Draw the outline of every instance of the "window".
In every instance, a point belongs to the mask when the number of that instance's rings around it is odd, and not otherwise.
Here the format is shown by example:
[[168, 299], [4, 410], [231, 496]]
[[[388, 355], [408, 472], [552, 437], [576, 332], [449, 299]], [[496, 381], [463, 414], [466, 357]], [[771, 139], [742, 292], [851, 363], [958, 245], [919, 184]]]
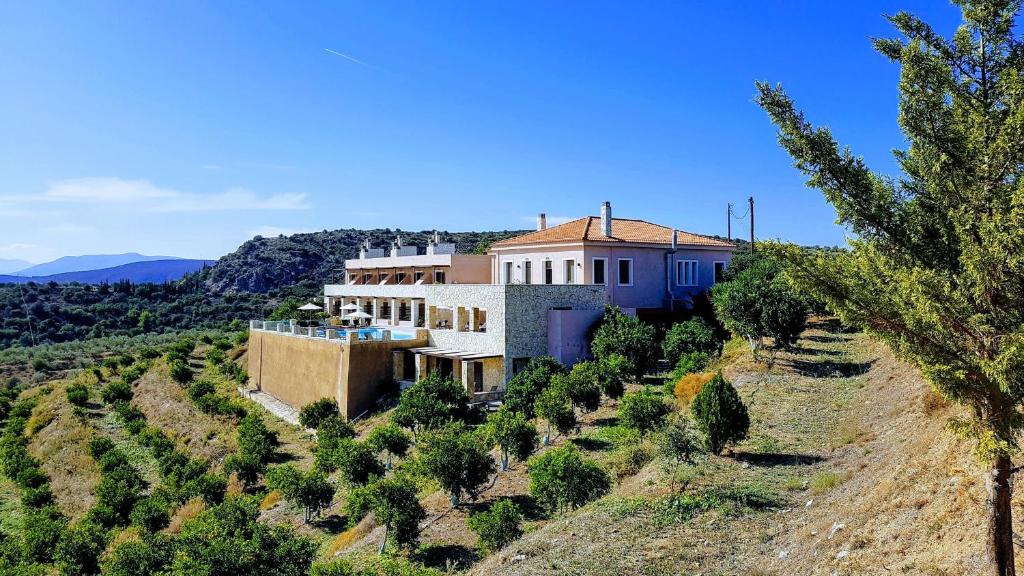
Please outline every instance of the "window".
[[574, 282], [575, 260], [569, 259], [563, 260], [563, 284], [573, 284]]
[[523, 284], [532, 284], [532, 261], [528, 260], [524, 260], [522, 264], [523, 268]]
[[676, 262], [676, 283], [680, 286], [698, 286], [698, 261], [694, 260], [680, 260]]
[[484, 369], [482, 362], [476, 361], [471, 363], [473, 372], [474, 392], [481, 393], [484, 391], [483, 374]]
[[617, 260], [618, 266], [618, 285], [623, 286], [632, 286], [633, 282], [633, 258], [621, 258]]
[[414, 283], [418, 283], [423, 279], [424, 273], [421, 271], [415, 271], [414, 274], [413, 279], [414, 277]]
[[724, 281], [724, 272], [726, 267], [726, 263], [722, 261], [715, 261], [714, 264], [714, 282], [717, 283]]
[[396, 275], [396, 283], [399, 284], [403, 284], [405, 280], [406, 277], [406, 273], [402, 272], [398, 272]]
[[386, 273], [382, 273], [379, 277], [379, 284], [386, 284], [390, 276], [390, 274]]
[[434, 284], [445, 284], [445, 272], [442, 270], [434, 270]]
[[507, 261], [503, 263], [503, 284], [511, 284], [513, 280], [513, 261]]
[[607, 258], [593, 258], [592, 263], [592, 283], [595, 284], [602, 285], [607, 284]]
[[531, 358], [529, 357], [518, 357], [513, 359], [512, 364], [513, 374], [517, 374], [525, 369], [528, 365]]
[[363, 276], [363, 284], [370, 284], [371, 282], [372, 274], [366, 273]]
[[543, 269], [544, 276], [544, 284], [553, 284], [553, 270], [552, 263], [549, 259], [544, 262], [544, 271]]

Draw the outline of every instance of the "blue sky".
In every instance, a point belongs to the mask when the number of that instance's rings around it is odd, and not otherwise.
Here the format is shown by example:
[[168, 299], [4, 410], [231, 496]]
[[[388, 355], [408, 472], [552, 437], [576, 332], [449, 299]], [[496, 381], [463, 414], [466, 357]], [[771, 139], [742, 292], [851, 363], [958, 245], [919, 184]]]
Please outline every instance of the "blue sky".
[[244, 3], [225, 2], [71, 2], [8, 2], [0, 30], [0, 257], [41, 261], [68, 254], [126, 252], [216, 258], [252, 236], [349, 227], [474, 230], [532, 227], [537, 211], [555, 220], [597, 213], [601, 201], [610, 199], [616, 216], [640, 218], [697, 232], [725, 234], [725, 203], [756, 198], [758, 235], [809, 244], [840, 244], [845, 236], [818, 192], [807, 189], [776, 141], [773, 128], [753, 100], [755, 79], [782, 83], [813, 122], [829, 125], [836, 136], [880, 171], [894, 171], [890, 150], [904, 142], [895, 121], [898, 69], [872, 50], [868, 38], [894, 34], [882, 15], [908, 8], [949, 34], [960, 20], [956, 8], [940, 2], [705, 2], [695, 3], [473, 2]]

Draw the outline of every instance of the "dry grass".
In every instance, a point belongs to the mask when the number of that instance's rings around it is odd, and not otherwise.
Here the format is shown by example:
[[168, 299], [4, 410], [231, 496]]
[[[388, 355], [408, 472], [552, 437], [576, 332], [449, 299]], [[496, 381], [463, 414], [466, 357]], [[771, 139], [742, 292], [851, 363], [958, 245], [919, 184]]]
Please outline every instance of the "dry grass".
[[196, 497], [191, 499], [178, 508], [171, 517], [170, 522], [165, 532], [174, 534], [180, 532], [182, 525], [186, 522], [197, 517], [206, 510], [206, 505], [204, 500], [200, 497]]
[[699, 393], [703, 386], [715, 376], [715, 372], [707, 372], [703, 373], [693, 373], [681, 376], [674, 386], [674, 395], [681, 409], [687, 409], [692, 401]]
[[274, 507], [282, 500], [283, 496], [279, 490], [271, 490], [262, 500], [259, 505], [260, 510], [268, 510]]
[[948, 410], [952, 404], [932, 388], [928, 388], [921, 398], [921, 407], [924, 414], [928, 416], [935, 416]]
[[346, 549], [363, 538], [370, 534], [374, 526], [372, 519], [367, 518], [355, 526], [344, 531], [332, 540], [324, 552], [325, 558], [332, 558], [341, 551]]

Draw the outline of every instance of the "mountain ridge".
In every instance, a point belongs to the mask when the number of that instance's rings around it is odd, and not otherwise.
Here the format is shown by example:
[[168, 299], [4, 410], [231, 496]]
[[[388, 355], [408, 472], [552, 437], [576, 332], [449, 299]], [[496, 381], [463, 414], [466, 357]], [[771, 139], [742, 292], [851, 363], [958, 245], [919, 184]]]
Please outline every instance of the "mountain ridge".
[[10, 271], [11, 276], [32, 277], [47, 276], [71, 272], [79, 272], [106, 269], [137, 262], [175, 260], [185, 260], [185, 258], [170, 256], [151, 256], [133, 252], [114, 254], [98, 254], [71, 256], [63, 256], [54, 260], [34, 265], [30, 265], [26, 268]]
[[37, 276], [7, 275], [0, 275], [0, 283], [14, 284], [31, 282], [42, 283], [54, 282], [61, 283], [79, 282], [85, 284], [111, 283], [126, 280], [136, 283], [160, 283], [179, 280], [188, 274], [196, 272], [213, 265], [216, 261], [175, 258], [174, 259], [152, 260], [133, 262], [111, 267], [90, 270], [76, 271]]

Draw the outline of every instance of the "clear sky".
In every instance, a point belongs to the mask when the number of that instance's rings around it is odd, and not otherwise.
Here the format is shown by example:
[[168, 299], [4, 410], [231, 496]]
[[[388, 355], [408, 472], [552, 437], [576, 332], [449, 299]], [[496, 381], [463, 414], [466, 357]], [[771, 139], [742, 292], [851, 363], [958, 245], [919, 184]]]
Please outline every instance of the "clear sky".
[[809, 244], [841, 244], [845, 236], [818, 192], [807, 189], [776, 141], [773, 128], [753, 101], [755, 79], [782, 83], [813, 122], [829, 125], [837, 137], [882, 172], [896, 169], [889, 151], [903, 143], [896, 121], [898, 68], [873, 51], [868, 38], [895, 34], [881, 15], [908, 8], [949, 34], [959, 21], [958, 9], [939, 1], [829, 2], [743, 2], [294, 2], [7, 2], [0, 21], [0, 257], [41, 261], [68, 254], [126, 252], [212, 258], [225, 254], [253, 235], [354, 227], [460, 230], [530, 228], [541, 210], [553, 221], [597, 213], [602, 200], [612, 201], [615, 216], [640, 218], [700, 233], [725, 234], [725, 203], [757, 199], [757, 235]]

